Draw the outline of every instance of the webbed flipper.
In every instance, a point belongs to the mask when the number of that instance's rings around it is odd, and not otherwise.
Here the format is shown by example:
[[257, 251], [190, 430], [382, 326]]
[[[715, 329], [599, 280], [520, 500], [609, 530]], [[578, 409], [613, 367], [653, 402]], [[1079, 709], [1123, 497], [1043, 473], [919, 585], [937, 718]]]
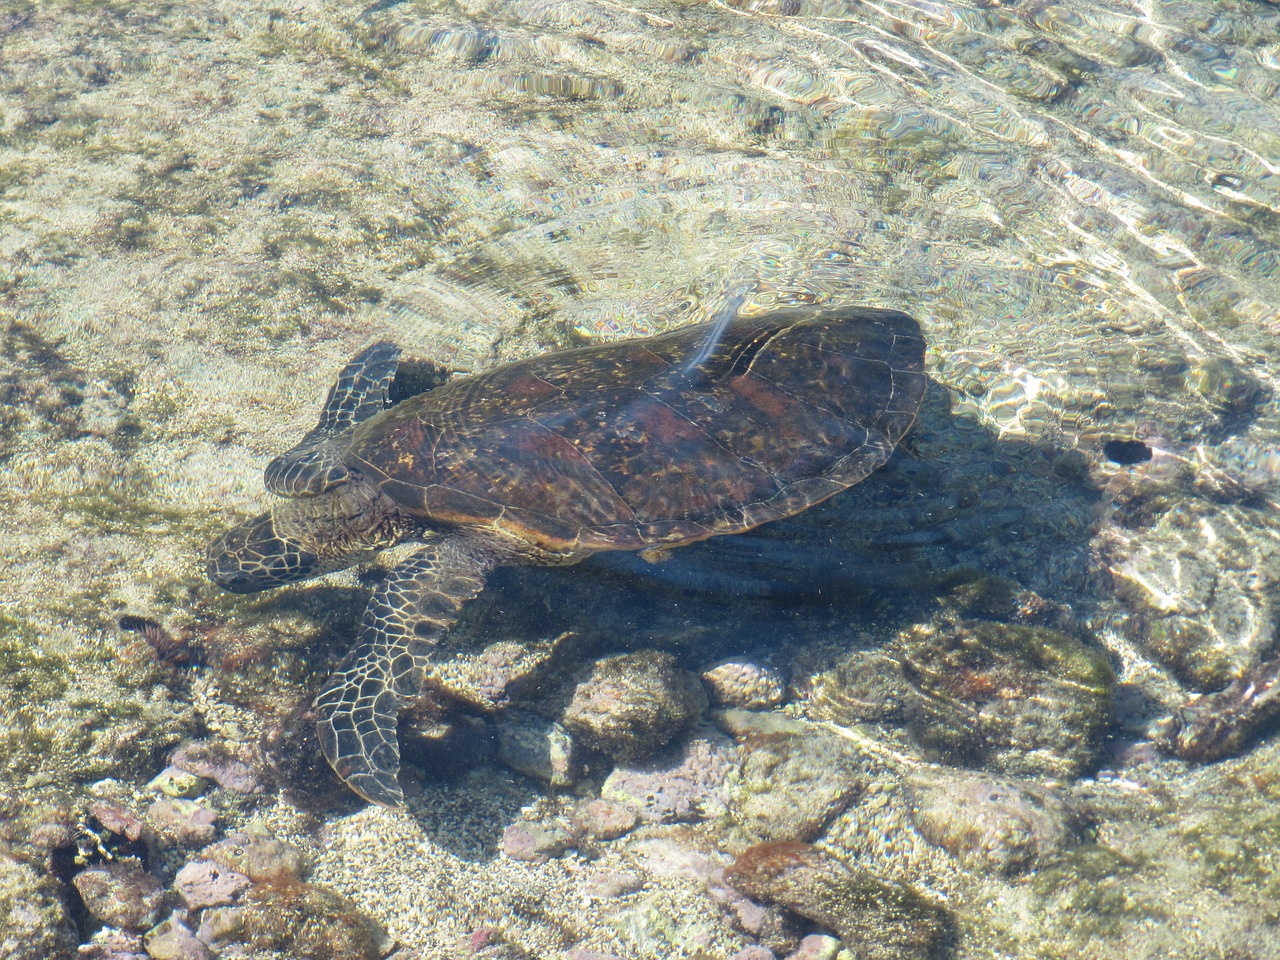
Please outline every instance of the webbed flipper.
[[391, 384], [396, 372], [401, 351], [397, 345], [388, 341], [379, 341], [362, 350], [342, 369], [327, 398], [318, 424], [293, 448], [271, 461], [263, 475], [269, 492], [285, 497], [312, 496], [323, 493], [346, 481], [350, 475], [342, 459], [343, 447], [338, 441], [357, 425], [390, 405]]
[[392, 570], [373, 595], [363, 615], [356, 643], [315, 699], [319, 739], [326, 758], [340, 778], [365, 799], [384, 806], [398, 805], [404, 799], [398, 782], [399, 748], [396, 731], [399, 711], [420, 696], [429, 659], [437, 643], [458, 618], [462, 606], [482, 590], [488, 571], [510, 558], [500, 543], [465, 534], [436, 539]]

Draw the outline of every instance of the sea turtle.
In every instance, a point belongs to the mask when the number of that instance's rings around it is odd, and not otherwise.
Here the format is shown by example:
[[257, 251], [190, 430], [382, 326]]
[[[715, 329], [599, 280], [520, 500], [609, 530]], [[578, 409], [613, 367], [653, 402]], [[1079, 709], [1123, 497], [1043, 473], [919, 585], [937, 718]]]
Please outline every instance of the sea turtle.
[[209, 576], [237, 593], [257, 591], [348, 566], [370, 552], [409, 540], [423, 544], [378, 585], [360, 622], [356, 643], [315, 699], [320, 743], [331, 766], [356, 793], [379, 805], [399, 804], [397, 715], [421, 694], [432, 651], [497, 565], [570, 564], [600, 551], [663, 549], [741, 531], [799, 512], [858, 482], [885, 462], [915, 419], [925, 389], [924, 340], [914, 319], [894, 310], [828, 307], [791, 309], [691, 326], [650, 338], [577, 348], [508, 364], [479, 375], [459, 377], [391, 406], [389, 396], [401, 350], [389, 341], [372, 344], [349, 361], [331, 390], [318, 425], [265, 470], [267, 489], [288, 499], [223, 534], [209, 549]]

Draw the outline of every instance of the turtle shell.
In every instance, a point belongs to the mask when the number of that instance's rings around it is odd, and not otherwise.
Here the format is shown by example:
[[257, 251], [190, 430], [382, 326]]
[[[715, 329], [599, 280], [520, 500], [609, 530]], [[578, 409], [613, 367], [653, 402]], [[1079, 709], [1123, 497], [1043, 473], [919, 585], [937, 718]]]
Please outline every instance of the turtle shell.
[[829, 309], [783, 310], [761, 317], [741, 317], [717, 330], [714, 324], [695, 325], [659, 336], [544, 355], [453, 381], [382, 412], [356, 428], [345, 462], [376, 482], [403, 507], [435, 524], [493, 526], [550, 551], [588, 552], [679, 544], [744, 530], [800, 511], [858, 482], [886, 461], [914, 420], [926, 387], [923, 338], [915, 320], [894, 310]]

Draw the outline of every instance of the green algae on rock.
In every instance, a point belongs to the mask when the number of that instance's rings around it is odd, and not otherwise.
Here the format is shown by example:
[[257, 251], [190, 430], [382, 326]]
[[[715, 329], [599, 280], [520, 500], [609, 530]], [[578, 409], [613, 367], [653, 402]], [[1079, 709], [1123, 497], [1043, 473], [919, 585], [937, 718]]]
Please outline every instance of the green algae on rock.
[[868, 721], [904, 723], [922, 748], [939, 759], [962, 765], [984, 765], [1010, 775], [1074, 777], [1094, 763], [1103, 733], [1110, 721], [1115, 676], [1106, 658], [1069, 634], [1051, 628], [978, 620], [955, 620], [942, 615], [931, 622], [910, 628], [882, 651], [859, 651], [815, 680], [809, 709], [815, 716], [844, 724]]
[[796, 841], [759, 844], [741, 853], [724, 874], [728, 884], [752, 898], [782, 905], [837, 932], [847, 947], [864, 960], [941, 960], [951, 938], [951, 922], [945, 910], [911, 889], [887, 884], [858, 868], [847, 865], [816, 847]]
[[730, 814], [753, 841], [812, 841], [861, 792], [864, 775], [859, 754], [851, 743], [814, 725], [773, 714], [734, 710], [719, 715], [720, 722], [739, 741], [739, 765], [730, 778]]
[[48, 960], [55, 957], [74, 956], [78, 937], [56, 881], [32, 866], [12, 859], [0, 850], [0, 956], [14, 960]]
[[1043, 866], [1057, 854], [1077, 843], [1085, 820], [1079, 808], [1050, 787], [1023, 781], [958, 771], [916, 770], [905, 779], [914, 822], [925, 838], [956, 856], [968, 868], [1011, 875]]
[[566, 729], [582, 738], [587, 745], [615, 759], [631, 763], [650, 757], [690, 726], [706, 708], [706, 697], [692, 673], [677, 668], [674, 656], [668, 653], [649, 650], [603, 658], [583, 670], [560, 720]]

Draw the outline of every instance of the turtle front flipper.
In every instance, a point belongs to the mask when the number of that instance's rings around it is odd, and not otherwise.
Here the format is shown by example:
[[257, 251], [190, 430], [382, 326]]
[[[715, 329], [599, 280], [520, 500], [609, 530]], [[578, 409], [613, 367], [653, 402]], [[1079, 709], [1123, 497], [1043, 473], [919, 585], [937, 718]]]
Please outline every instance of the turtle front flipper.
[[398, 782], [399, 750], [396, 729], [399, 711], [420, 696], [432, 649], [458, 618], [462, 606], [480, 592], [489, 571], [510, 557], [501, 544], [470, 535], [452, 535], [434, 541], [393, 569], [376, 591], [363, 614], [356, 643], [316, 698], [318, 737], [326, 757], [338, 776], [366, 800], [386, 806], [398, 805], [404, 799]]
[[390, 388], [398, 366], [401, 349], [390, 341], [379, 341], [362, 350], [342, 369], [328, 396], [318, 424], [292, 449], [271, 461], [264, 474], [265, 484], [270, 492], [286, 497], [313, 496], [327, 491], [349, 479], [349, 472], [342, 459], [342, 445], [335, 442], [357, 425], [390, 405]]

